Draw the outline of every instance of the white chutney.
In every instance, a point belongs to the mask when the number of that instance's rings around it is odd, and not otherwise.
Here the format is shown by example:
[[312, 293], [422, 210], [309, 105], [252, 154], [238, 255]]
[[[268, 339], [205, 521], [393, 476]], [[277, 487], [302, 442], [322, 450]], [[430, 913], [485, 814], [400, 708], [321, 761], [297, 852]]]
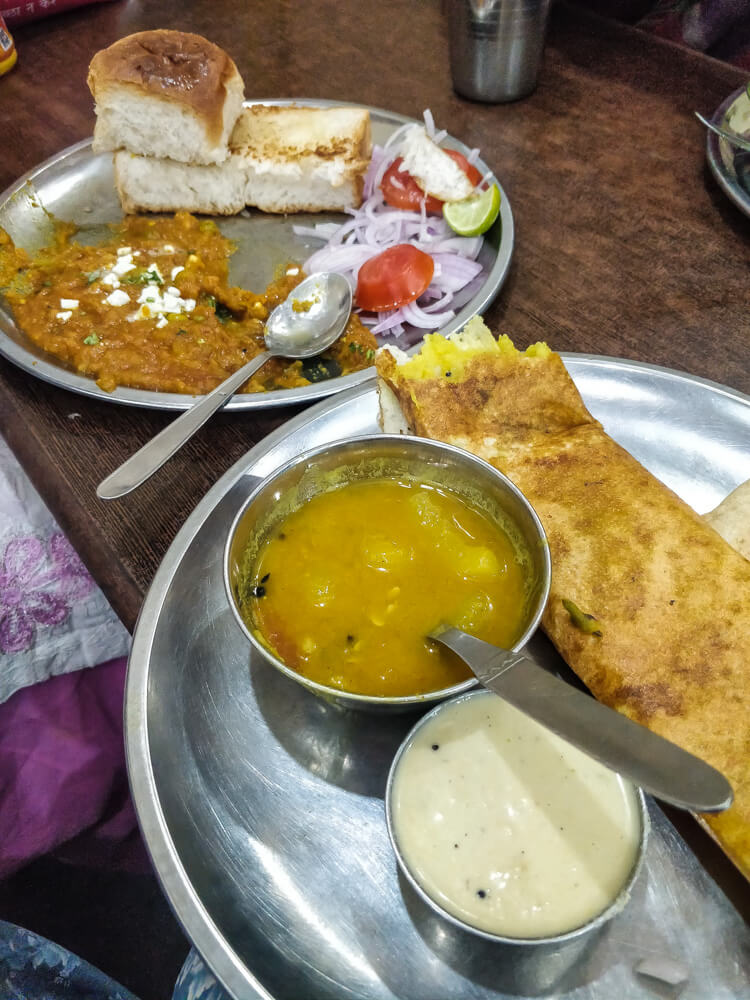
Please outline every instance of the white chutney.
[[634, 869], [642, 836], [638, 791], [631, 785], [490, 692], [482, 691], [444, 705], [416, 731], [395, 766], [390, 799], [392, 833], [404, 863], [420, 887], [444, 910], [475, 928], [505, 937], [527, 939], [552, 936], [574, 930], [599, 915], [614, 901]]

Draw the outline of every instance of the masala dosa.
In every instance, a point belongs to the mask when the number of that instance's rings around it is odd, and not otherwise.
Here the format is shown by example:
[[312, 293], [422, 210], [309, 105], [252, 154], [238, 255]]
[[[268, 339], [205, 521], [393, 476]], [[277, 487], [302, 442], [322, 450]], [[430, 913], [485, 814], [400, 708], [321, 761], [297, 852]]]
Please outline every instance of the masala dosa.
[[[732, 807], [723, 813], [704, 817], [714, 836], [748, 878], [750, 869], [750, 562], [728, 545], [713, 528], [613, 440], [587, 410], [560, 357], [541, 343], [520, 354], [506, 336], [497, 341], [477, 318], [452, 342], [436, 335], [427, 338], [419, 356], [399, 361], [387, 350], [378, 352], [377, 364], [386, 429], [393, 429], [392, 417], [402, 419], [409, 432], [465, 448], [493, 464], [519, 487], [538, 512], [549, 541], [552, 566], [551, 592], [542, 623], [559, 652], [597, 698], [708, 761], [728, 777], [736, 794]], [[563, 599], [597, 620], [595, 633], [576, 625]]]

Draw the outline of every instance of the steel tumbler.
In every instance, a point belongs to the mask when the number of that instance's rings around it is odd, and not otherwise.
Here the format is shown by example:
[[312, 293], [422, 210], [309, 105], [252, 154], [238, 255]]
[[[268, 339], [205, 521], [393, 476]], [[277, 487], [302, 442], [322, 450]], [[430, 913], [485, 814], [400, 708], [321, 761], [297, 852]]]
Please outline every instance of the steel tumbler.
[[550, 0], [447, 0], [451, 70], [454, 89], [461, 95], [479, 101], [496, 103], [516, 100], [531, 93], [536, 87], [546, 32]]

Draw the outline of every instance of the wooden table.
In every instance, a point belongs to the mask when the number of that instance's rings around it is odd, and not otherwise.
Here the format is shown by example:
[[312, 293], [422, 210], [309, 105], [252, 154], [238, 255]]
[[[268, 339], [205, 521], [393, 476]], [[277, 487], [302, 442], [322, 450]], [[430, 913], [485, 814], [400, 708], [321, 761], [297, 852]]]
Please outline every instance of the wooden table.
[[[745, 77], [733, 67], [564, 5], [554, 10], [539, 88], [531, 97], [511, 105], [479, 105], [455, 96], [448, 73], [446, 28], [440, 4], [384, 0], [364, 5], [324, 0], [256, 0], [250, 5], [221, 0], [162, 0], [158, 5], [132, 0], [87, 8], [16, 29], [19, 66], [0, 82], [0, 190], [37, 163], [93, 132], [94, 115], [85, 77], [92, 54], [128, 32], [155, 26], [201, 32], [231, 52], [245, 81], [247, 97], [316, 97], [368, 103], [418, 118], [429, 107], [439, 125], [482, 153], [501, 179], [516, 215], [517, 243], [510, 277], [486, 317], [492, 328], [509, 333], [519, 345], [543, 339], [556, 349], [619, 356], [679, 368], [750, 393], [748, 282], [749, 221], [720, 192], [704, 164], [705, 136], [692, 111], [710, 113]], [[202, 495], [245, 451], [293, 413], [218, 415], [151, 482], [120, 502], [102, 503], [94, 496], [97, 482], [172, 419], [165, 414], [103, 404], [50, 387], [0, 360], [0, 426], [9, 443], [128, 628], [132, 629], [148, 584], [174, 535]], [[724, 860], [703, 844], [716, 866]]]

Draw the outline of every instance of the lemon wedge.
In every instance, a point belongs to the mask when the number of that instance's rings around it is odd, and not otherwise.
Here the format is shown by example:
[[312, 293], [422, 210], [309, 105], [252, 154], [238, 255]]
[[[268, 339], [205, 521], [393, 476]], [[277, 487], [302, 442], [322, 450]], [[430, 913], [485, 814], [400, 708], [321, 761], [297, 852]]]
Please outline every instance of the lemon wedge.
[[498, 186], [494, 184], [485, 190], [466, 199], [453, 202], [446, 202], [443, 207], [443, 216], [453, 231], [462, 236], [477, 236], [482, 234], [490, 228], [498, 216], [500, 208], [501, 198]]

